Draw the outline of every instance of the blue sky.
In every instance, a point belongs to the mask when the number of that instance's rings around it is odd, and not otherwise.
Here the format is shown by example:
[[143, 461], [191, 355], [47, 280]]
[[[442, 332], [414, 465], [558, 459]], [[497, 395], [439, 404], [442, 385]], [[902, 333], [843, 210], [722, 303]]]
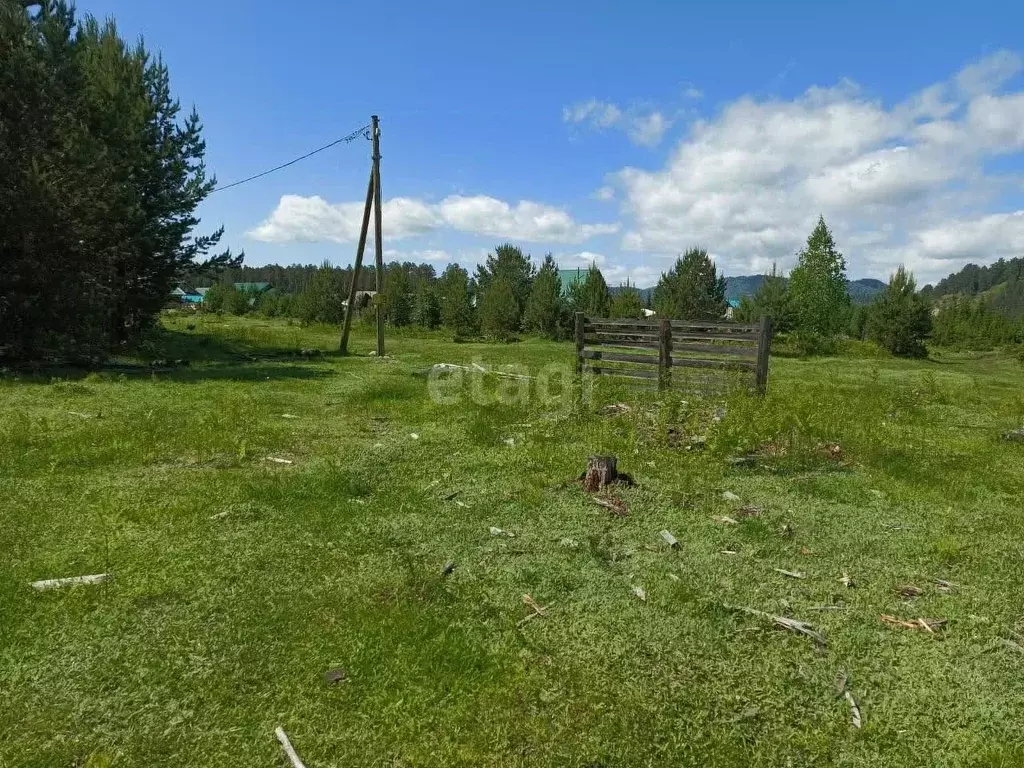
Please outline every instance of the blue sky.
[[[639, 2], [488, 3], [414, 2], [287, 5], [262, 0], [158, 3], [129, 0], [83, 0], [79, 11], [115, 17], [125, 36], [142, 36], [170, 65], [173, 89], [186, 107], [195, 103], [205, 123], [209, 167], [225, 185], [347, 134], [378, 113], [382, 121], [384, 244], [387, 259], [431, 260], [440, 269], [451, 259], [470, 266], [498, 242], [515, 241], [538, 258], [550, 250], [565, 267], [597, 261], [613, 284], [628, 278], [649, 286], [679, 251], [696, 244], [709, 249], [727, 275], [762, 271], [775, 259], [787, 268], [820, 212], [832, 226], [852, 277], [885, 277], [899, 262], [907, 263], [926, 282], [966, 264], [1024, 254], [1024, 6], [1018, 3], [698, 4]], [[242, 187], [213, 194], [202, 209], [205, 226], [226, 225], [226, 243], [247, 252], [247, 263], [351, 262], [368, 171], [369, 144], [359, 140]]]

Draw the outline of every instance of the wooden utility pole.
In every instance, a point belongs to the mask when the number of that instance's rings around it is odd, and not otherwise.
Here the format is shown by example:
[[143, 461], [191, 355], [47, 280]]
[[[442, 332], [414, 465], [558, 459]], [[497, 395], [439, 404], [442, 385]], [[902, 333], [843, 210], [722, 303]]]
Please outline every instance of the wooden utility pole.
[[359, 284], [359, 280], [367, 236], [371, 207], [374, 198], [375, 168], [371, 168], [360, 234], [357, 247], [357, 252], [351, 282], [340, 345], [341, 354], [348, 354], [348, 342], [354, 306]]
[[382, 220], [380, 180], [379, 117], [374, 114], [371, 119], [372, 163], [356, 256], [345, 314], [340, 346], [341, 354], [348, 354], [348, 342], [368, 231], [371, 208], [374, 212], [375, 255], [375, 274], [377, 337], [376, 352], [378, 356], [384, 356], [384, 317], [381, 305], [383, 286], [383, 265]]
[[374, 115], [371, 117], [372, 125], [373, 169], [375, 255], [376, 293], [377, 356], [381, 357], [385, 354], [384, 341], [384, 318], [382, 303], [384, 285], [383, 266], [381, 191], [380, 166], [380, 148], [379, 143], [380, 133], [378, 116]]

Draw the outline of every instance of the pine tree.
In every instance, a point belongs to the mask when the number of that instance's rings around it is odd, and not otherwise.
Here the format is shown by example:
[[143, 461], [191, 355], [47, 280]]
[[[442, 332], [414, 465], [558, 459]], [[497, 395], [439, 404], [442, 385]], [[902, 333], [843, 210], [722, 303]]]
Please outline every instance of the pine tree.
[[436, 328], [440, 323], [440, 309], [435, 287], [426, 280], [421, 280], [416, 295], [414, 314], [414, 322], [421, 327], [429, 329]]
[[483, 290], [480, 300], [480, 312], [481, 326], [484, 333], [497, 339], [506, 340], [512, 338], [519, 329], [519, 311], [512, 285], [506, 280], [501, 278], [490, 281], [487, 288]]
[[241, 263], [228, 252], [206, 258], [222, 235], [196, 236], [196, 210], [215, 185], [205, 174], [202, 126], [195, 112], [182, 118], [179, 105], [171, 96], [168, 71], [160, 58], [151, 56], [140, 43], [130, 47], [121, 39], [113, 22], [99, 23], [87, 16], [80, 23], [65, 2], [46, 0], [43, 11], [29, 17], [20, 5], [0, 1], [0, 200], [0, 261], [4, 266], [4, 280], [0, 284], [0, 346], [26, 358], [56, 352], [95, 359], [121, 342], [138, 337], [166, 302], [173, 285], [187, 275]]
[[385, 273], [385, 283], [382, 297], [380, 297], [387, 322], [396, 327], [408, 326], [412, 321], [414, 306], [414, 299], [408, 273], [404, 266], [394, 263], [387, 266]]
[[618, 318], [639, 319], [644, 317], [643, 306], [639, 292], [633, 287], [627, 285], [620, 288], [611, 299], [609, 311], [610, 318]]
[[347, 290], [341, 274], [325, 261], [309, 281], [304, 292], [297, 299], [297, 315], [303, 324], [319, 323], [337, 324], [342, 322], [344, 314], [343, 302], [347, 300]]
[[924, 341], [931, 329], [931, 307], [917, 292], [914, 277], [901, 265], [891, 277], [887, 287], [876, 299], [869, 309], [866, 327], [867, 336], [897, 356], [920, 357], [928, 356]]
[[590, 265], [585, 280], [574, 283], [570, 290], [570, 299], [574, 312], [581, 312], [590, 317], [604, 318], [608, 316], [610, 307], [610, 294], [602, 273], [595, 263]]
[[803, 334], [831, 339], [842, 331], [847, 318], [846, 311], [850, 304], [846, 283], [846, 267], [844, 258], [836, 249], [832, 235], [822, 216], [819, 220], [805, 247], [799, 254], [798, 264], [790, 275], [789, 293], [795, 317], [796, 329]]
[[498, 279], [505, 279], [512, 291], [517, 305], [517, 327], [530, 296], [535, 270], [530, 258], [518, 247], [507, 243], [497, 247], [494, 253], [487, 256], [485, 263], [477, 268], [475, 280], [481, 294], [485, 293], [492, 282]]
[[525, 330], [542, 334], [551, 338], [556, 338], [563, 315], [561, 292], [561, 282], [557, 268], [552, 256], [548, 253], [534, 279], [529, 299], [528, 299], [523, 317], [523, 326]]
[[771, 318], [774, 332], [786, 332], [793, 329], [795, 322], [794, 313], [787, 282], [777, 268], [777, 264], [773, 263], [771, 271], [767, 273], [755, 292], [750, 302], [750, 309], [744, 308], [744, 321], [755, 322], [766, 316]]
[[442, 324], [452, 330], [457, 337], [472, 334], [475, 324], [474, 309], [471, 294], [469, 276], [466, 270], [456, 264], [450, 264], [439, 279], [436, 287], [440, 310]]
[[725, 297], [726, 285], [724, 276], [720, 276], [706, 250], [692, 247], [676, 262], [671, 270], [663, 274], [654, 290], [653, 303], [658, 315], [665, 318], [689, 320], [718, 320], [724, 316], [728, 305]]

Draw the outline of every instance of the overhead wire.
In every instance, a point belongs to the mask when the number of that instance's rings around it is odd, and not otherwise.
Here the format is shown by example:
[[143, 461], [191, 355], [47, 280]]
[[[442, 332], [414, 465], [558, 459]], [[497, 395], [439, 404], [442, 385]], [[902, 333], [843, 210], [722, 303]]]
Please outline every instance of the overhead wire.
[[333, 147], [343, 143], [350, 143], [362, 135], [369, 140], [370, 124], [361, 127], [347, 135], [280, 165], [226, 185], [216, 187], [212, 192], [218, 192], [242, 185], [281, 170]]

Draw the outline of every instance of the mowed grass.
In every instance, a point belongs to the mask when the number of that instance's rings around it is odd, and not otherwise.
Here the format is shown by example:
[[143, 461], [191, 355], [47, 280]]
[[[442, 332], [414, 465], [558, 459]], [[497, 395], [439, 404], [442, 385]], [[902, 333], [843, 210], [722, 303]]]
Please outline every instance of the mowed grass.
[[[7, 374], [0, 385], [0, 766], [284, 766], [272, 729], [282, 724], [309, 767], [340, 766], [1024, 765], [1024, 448], [998, 439], [1024, 420], [1024, 371], [1010, 358], [942, 356], [925, 363], [878, 359], [773, 360], [769, 397], [735, 395], [715, 421], [715, 404], [599, 386], [585, 407], [542, 397], [532, 381], [526, 399], [513, 399], [518, 382], [468, 378], [439, 403], [425, 373], [436, 362], [519, 366], [536, 377], [572, 364], [572, 346], [532, 340], [510, 345], [454, 344], [441, 334], [389, 333], [387, 359], [371, 357], [371, 331], [357, 327], [353, 356], [304, 359], [286, 353], [302, 347], [334, 350], [338, 330], [253, 320], [173, 317], [164, 357], [190, 357], [190, 367], [148, 375]], [[594, 453], [614, 453], [637, 486], [615, 491], [630, 507], [626, 518], [613, 517], [573, 482]], [[827, 637], [828, 648], [726, 606], [742, 606], [809, 621]], [[112, 572], [110, 583], [39, 593], [28, 586], [34, 579]], [[881, 615], [948, 619], [937, 634], [883, 624]], [[832, 684], [843, 673], [864, 717], [859, 731]], [[763, 511], [744, 519], [724, 490]], [[524, 593], [550, 609], [529, 622]], [[628, 413], [603, 416], [600, 406], [624, 400]], [[728, 462], [751, 451], [758, 454], [753, 468]], [[911, 601], [896, 594], [907, 583], [924, 589]], [[343, 682], [326, 683], [324, 672], [343, 667]], [[658, 535], [664, 528], [680, 541], [673, 551]], [[950, 594], [937, 589], [935, 578], [959, 585]], [[707, 437], [704, 450], [686, 448], [698, 436]]]

